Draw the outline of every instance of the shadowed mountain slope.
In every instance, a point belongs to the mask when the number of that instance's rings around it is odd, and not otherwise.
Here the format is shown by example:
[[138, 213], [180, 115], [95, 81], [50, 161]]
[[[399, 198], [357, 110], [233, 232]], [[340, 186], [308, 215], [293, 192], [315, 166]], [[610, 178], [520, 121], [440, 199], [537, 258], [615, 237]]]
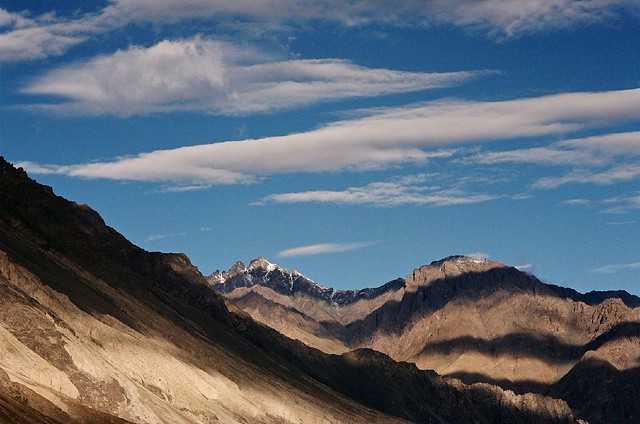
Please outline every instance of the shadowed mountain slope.
[[640, 397], [640, 361], [636, 361], [637, 367], [620, 370], [606, 361], [595, 359], [586, 359], [579, 363], [556, 384], [552, 388], [550, 394], [565, 399], [575, 409], [576, 413], [592, 423], [635, 423], [640, 422], [640, 409], [637, 404]]
[[99, 215], [86, 206], [76, 204], [56, 196], [51, 189], [29, 179], [26, 174], [0, 159], [0, 418], [4, 422], [63, 423], [215, 423], [267, 423], [310, 422], [319, 423], [422, 422], [426, 423], [575, 422], [566, 403], [537, 395], [518, 396], [487, 385], [468, 386], [393, 360], [383, 354], [362, 350], [340, 356], [320, 352], [253, 321], [247, 314], [229, 309], [185, 255], [147, 252], [133, 245], [102, 221]]

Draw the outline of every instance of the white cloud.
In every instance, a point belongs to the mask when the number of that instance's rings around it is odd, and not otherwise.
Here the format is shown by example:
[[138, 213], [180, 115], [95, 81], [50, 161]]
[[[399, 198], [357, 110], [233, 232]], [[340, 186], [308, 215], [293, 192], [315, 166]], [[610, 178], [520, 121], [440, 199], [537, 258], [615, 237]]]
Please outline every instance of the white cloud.
[[18, 61], [43, 58], [54, 55], [60, 55], [71, 46], [85, 40], [82, 37], [57, 34], [41, 27], [33, 27], [29, 28], [19, 29], [6, 34], [0, 34], [0, 60], [9, 61]]
[[[232, 184], [248, 184], [256, 181], [255, 176], [221, 169], [213, 169], [205, 166], [182, 169], [174, 167], [176, 163], [173, 158], [167, 157], [164, 165], [168, 167], [164, 169], [157, 167], [162, 165], [154, 161], [127, 169], [119, 169], [117, 162], [107, 163], [93, 163], [85, 165], [63, 165], [41, 164], [27, 161], [15, 163], [16, 167], [21, 167], [31, 174], [53, 174], [92, 179], [97, 178], [104, 178], [108, 174], [113, 174], [109, 179], [119, 180], [173, 182], [183, 183], [190, 181], [195, 182], [190, 186], [197, 186], [202, 187], [206, 185], [217, 184], [221, 185]], [[191, 185], [180, 185], [174, 187], [188, 187]], [[86, 169], [87, 165], [94, 169]]]
[[635, 155], [640, 155], [640, 131], [625, 132], [613, 133], [595, 136], [572, 139], [556, 143], [557, 147], [589, 152], [595, 155], [604, 155], [608, 157]]
[[639, 221], [633, 220], [627, 220], [623, 221], [612, 221], [606, 222], [606, 225], [628, 225], [635, 224]]
[[637, 12], [640, 8], [636, 0], [431, 0], [424, 1], [406, 0], [399, 2], [378, 1], [306, 0], [271, 0], [267, 1], [237, 0], [111, 0], [106, 7], [94, 13], [89, 13], [73, 19], [58, 19], [53, 12], [31, 19], [24, 13], [14, 13], [0, 8], [0, 28], [6, 31], [0, 34], [0, 61], [27, 60], [62, 54], [68, 48], [96, 34], [111, 31], [129, 24], [149, 22], [164, 24], [193, 19], [214, 19], [218, 23], [232, 23], [242, 19], [253, 27], [257, 24], [280, 27], [279, 23], [304, 23], [310, 21], [328, 21], [350, 26], [378, 23], [404, 26], [443, 23], [484, 31], [494, 38], [503, 39], [530, 33], [561, 29], [615, 19], [619, 16]]
[[[567, 184], [590, 184], [605, 185], [632, 180], [640, 176], [640, 165], [627, 161], [640, 156], [640, 131], [629, 132], [615, 133], [572, 139], [554, 143], [544, 147], [478, 153], [459, 160], [464, 163], [492, 165], [503, 163], [525, 163], [541, 165], [554, 165], [580, 167], [565, 175], [546, 177], [541, 178], [534, 183], [533, 187], [545, 189], [554, 188]], [[620, 158], [625, 159], [627, 163], [618, 164], [601, 171], [588, 170], [583, 167], [599, 167], [611, 164]]]
[[[237, 141], [230, 141], [154, 151], [111, 161], [59, 166], [28, 163], [23, 165], [32, 173], [51, 172], [77, 177], [193, 184], [230, 184], [251, 182], [262, 176], [278, 173], [317, 172], [347, 169], [372, 169], [403, 163], [424, 161], [432, 156], [441, 157], [443, 152], [432, 149], [458, 144], [568, 133], [589, 128], [606, 127], [618, 122], [640, 120], [640, 89], [590, 93], [570, 93], [522, 99], [488, 102], [458, 101], [443, 101], [397, 108], [368, 111], [362, 116], [329, 124], [314, 130], [287, 135]], [[539, 185], [558, 186], [557, 182], [543, 182]]]
[[146, 239], [147, 242], [152, 242], [162, 240], [168, 238], [181, 237], [186, 236], [186, 232], [181, 232], [179, 233], [155, 234], [149, 235]]
[[533, 264], [527, 263], [526, 264], [518, 265], [514, 267], [519, 270], [519, 271], [532, 273], [533, 272], [535, 268]]
[[30, 173], [35, 174], [43, 175], [56, 174], [68, 175], [68, 167], [64, 166], [56, 165], [42, 164], [30, 161], [22, 161], [14, 163], [17, 168], [22, 168]]
[[506, 151], [483, 152], [464, 159], [463, 162], [490, 165], [502, 163], [522, 163], [537, 164], [560, 165], [569, 165], [577, 163], [588, 164], [595, 164], [600, 163], [601, 159], [593, 156], [590, 152], [586, 152], [574, 150], [562, 150], [551, 147], [536, 147], [534, 148], [521, 149]]
[[574, 198], [570, 199], [562, 200], [561, 204], [572, 206], [578, 206], [587, 205], [591, 203], [591, 199], [579, 198]]
[[181, 185], [169, 186], [161, 187], [158, 191], [162, 193], [180, 193], [187, 192], [202, 191], [211, 188], [211, 185], [205, 184], [193, 184], [189, 185]]
[[231, 115], [270, 111], [335, 99], [386, 94], [429, 89], [454, 85], [487, 73], [481, 72], [424, 73], [365, 68], [339, 59], [305, 60], [280, 60], [248, 47], [241, 47], [225, 42], [207, 40], [197, 37], [189, 40], [163, 41], [148, 48], [133, 47], [81, 63], [76, 63], [56, 69], [33, 81], [21, 91], [31, 94], [60, 96], [64, 101], [35, 106], [38, 108], [66, 113], [128, 115], [178, 111], [202, 111], [216, 114]]
[[20, 28], [31, 25], [33, 21], [27, 17], [24, 13], [14, 13], [9, 11], [5, 9], [0, 8], [0, 28], [10, 27], [13, 28]]
[[534, 197], [532, 194], [528, 193], [518, 193], [510, 196], [511, 199], [516, 200], [526, 200], [530, 199]]
[[430, 11], [438, 13], [438, 18], [460, 26], [474, 27], [486, 30], [492, 35], [499, 37], [511, 37], [523, 34], [544, 31], [562, 29], [581, 24], [590, 24], [615, 17], [629, 10], [637, 10], [638, 4], [633, 0], [456, 0], [436, 0], [431, 2]]
[[621, 164], [600, 172], [592, 172], [579, 170], [573, 171], [568, 174], [561, 176], [544, 177], [537, 180], [533, 185], [534, 188], [545, 189], [550, 189], [559, 187], [568, 184], [584, 184], [607, 185], [622, 182], [627, 182], [640, 177], [640, 164]]
[[0, 61], [9, 62], [44, 58], [59, 55], [66, 51], [69, 47], [82, 42], [86, 39], [86, 35], [69, 27], [62, 21], [56, 18], [54, 14], [47, 14], [31, 18], [25, 13], [14, 13], [0, 8], [0, 30], [4, 30], [0, 35]]
[[608, 208], [603, 211], [606, 213], [626, 213], [633, 210], [640, 210], [640, 192], [636, 193], [637, 194], [626, 196], [620, 196], [608, 198], [603, 201], [604, 204], [608, 205]]
[[545, 147], [541, 147], [491, 152], [482, 152], [463, 159], [467, 163], [487, 164], [512, 163], [526, 163], [546, 165], [600, 165], [609, 162], [617, 157], [623, 157], [627, 158], [640, 155], [640, 131], [632, 131], [633, 132], [614, 133], [568, 140], [551, 144]]
[[351, 243], [324, 243], [301, 246], [283, 250], [277, 254], [280, 257], [307, 256], [314, 255], [332, 253], [338, 253], [356, 250], [371, 246], [376, 242], [353, 242]]
[[383, 1], [360, 1], [346, 2], [338, 0], [278, 0], [262, 1], [236, 0], [232, 2], [221, 0], [116, 0], [104, 12], [113, 16], [126, 16], [133, 20], [176, 21], [181, 19], [220, 16], [242, 17], [259, 20], [299, 21], [304, 20], [319, 20], [332, 21], [352, 26], [373, 23], [408, 25], [422, 25], [426, 23], [443, 22], [463, 27], [477, 28], [495, 36], [506, 37], [552, 29], [561, 29], [580, 24], [588, 24], [614, 18], [623, 13], [637, 8], [637, 3], [632, 0], [441, 0], [387, 2]]
[[623, 271], [628, 271], [640, 269], [640, 262], [634, 262], [630, 263], [620, 264], [615, 264], [607, 265], [593, 269], [592, 271], [598, 273], [608, 274], [612, 274], [617, 273]]
[[321, 190], [273, 194], [265, 197], [254, 204], [259, 205], [270, 203], [321, 203], [382, 206], [423, 205], [443, 206], [469, 204], [485, 202], [498, 198], [499, 196], [481, 193], [468, 193], [457, 188], [443, 189], [422, 185], [428, 178], [427, 173], [405, 177], [393, 178], [387, 181], [370, 183], [364, 186], [347, 188], [339, 191], [327, 190]]

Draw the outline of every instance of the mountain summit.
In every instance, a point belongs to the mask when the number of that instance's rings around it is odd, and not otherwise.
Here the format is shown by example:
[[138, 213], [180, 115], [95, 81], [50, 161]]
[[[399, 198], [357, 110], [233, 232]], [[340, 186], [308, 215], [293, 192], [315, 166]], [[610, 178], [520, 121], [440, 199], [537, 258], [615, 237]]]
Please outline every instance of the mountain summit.
[[433, 261], [427, 265], [421, 266], [413, 271], [406, 279], [408, 286], [420, 286], [427, 285], [432, 282], [438, 280], [457, 276], [468, 273], [480, 273], [499, 268], [508, 268], [505, 264], [490, 260], [484, 257], [459, 255], [454, 255]]

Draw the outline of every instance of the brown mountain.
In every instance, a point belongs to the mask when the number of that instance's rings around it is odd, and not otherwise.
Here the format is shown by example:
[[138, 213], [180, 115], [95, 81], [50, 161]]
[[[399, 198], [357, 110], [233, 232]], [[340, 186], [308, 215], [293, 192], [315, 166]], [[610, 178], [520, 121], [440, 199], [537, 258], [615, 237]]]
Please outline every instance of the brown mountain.
[[244, 310], [254, 318], [293, 338], [329, 353], [339, 353], [360, 348], [370, 348], [388, 355], [395, 360], [411, 362], [421, 369], [432, 369], [442, 375], [458, 378], [467, 383], [484, 382], [520, 393], [541, 393], [566, 400], [579, 417], [595, 422], [640, 423], [640, 405], [634, 400], [640, 397], [640, 299], [625, 292], [594, 292], [582, 294], [573, 290], [543, 283], [534, 276], [495, 261], [461, 256], [452, 256], [418, 268], [404, 278], [394, 280], [378, 288], [355, 291], [338, 291], [320, 286], [298, 272], [290, 272], [260, 258], [247, 267], [238, 263], [229, 273], [215, 273], [208, 282], [226, 297], [228, 302]]
[[365, 348], [341, 355], [327, 354], [286, 337], [228, 306], [184, 255], [148, 252], [135, 246], [103, 222], [100, 216], [88, 207], [64, 200], [0, 158], [0, 423], [396, 423], [404, 422], [435, 423], [568, 423], [576, 422], [566, 402], [539, 395], [518, 395], [487, 384], [466, 385], [458, 381], [440, 378], [435, 372], [419, 370], [412, 364], [395, 362], [386, 355]]

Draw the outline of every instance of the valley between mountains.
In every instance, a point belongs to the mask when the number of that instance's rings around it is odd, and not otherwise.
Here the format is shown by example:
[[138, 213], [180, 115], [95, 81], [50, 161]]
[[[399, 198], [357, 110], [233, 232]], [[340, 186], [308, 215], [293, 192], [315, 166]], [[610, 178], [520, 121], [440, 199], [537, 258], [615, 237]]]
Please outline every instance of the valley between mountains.
[[640, 422], [640, 299], [625, 292], [594, 292], [585, 294], [540, 282], [536, 277], [495, 261], [455, 256], [426, 264], [404, 276], [372, 289], [340, 291], [322, 287], [300, 273], [284, 269], [262, 258], [204, 277], [185, 255], [144, 251], [106, 224], [94, 209], [62, 198], [0, 157], [0, 423], [440, 423], [635, 423]]

